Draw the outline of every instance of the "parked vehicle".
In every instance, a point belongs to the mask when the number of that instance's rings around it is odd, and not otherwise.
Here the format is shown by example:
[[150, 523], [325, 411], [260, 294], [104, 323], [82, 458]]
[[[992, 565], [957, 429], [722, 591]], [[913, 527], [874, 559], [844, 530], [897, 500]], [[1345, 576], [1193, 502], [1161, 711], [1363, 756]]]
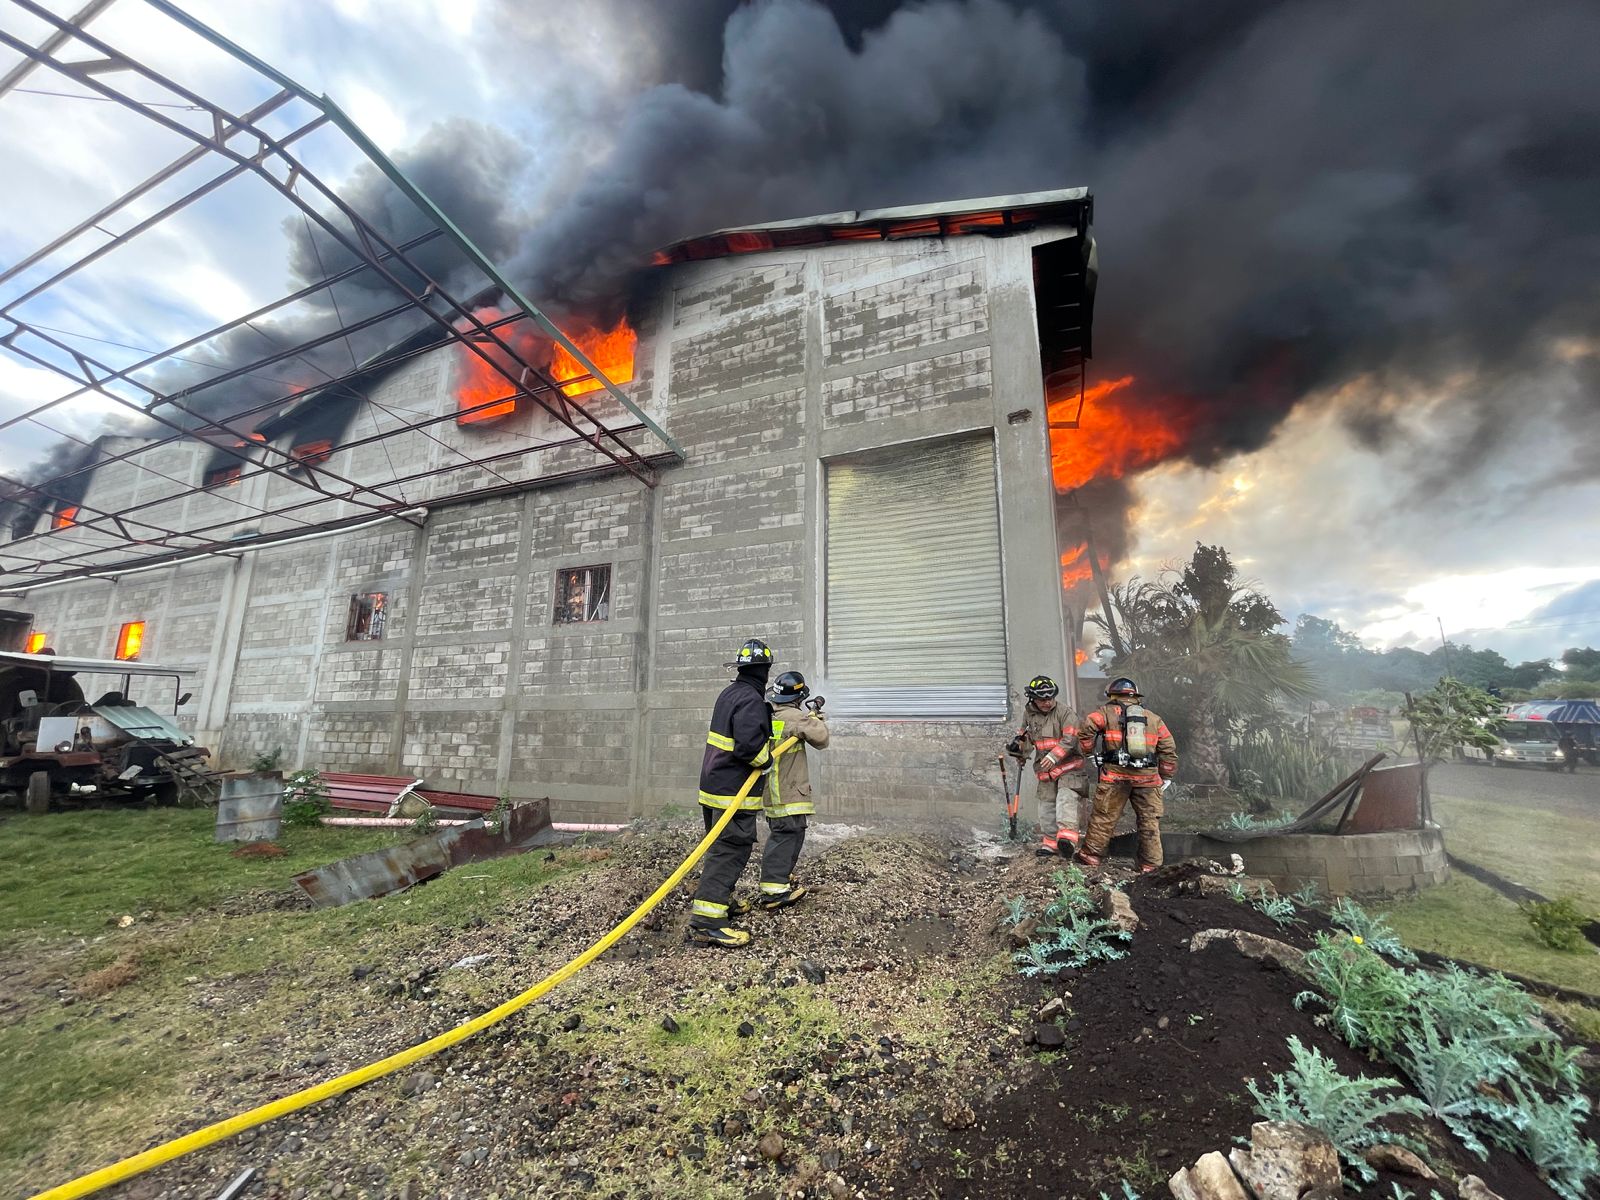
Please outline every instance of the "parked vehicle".
[[1496, 731], [1497, 742], [1494, 748], [1487, 750], [1473, 746], [1465, 746], [1458, 749], [1458, 756], [1467, 759], [1485, 761], [1492, 765], [1539, 765], [1555, 771], [1566, 765], [1566, 756], [1557, 744], [1558, 733], [1554, 727], [1542, 722], [1519, 720], [1505, 720]]
[[[186, 790], [202, 786], [209, 778], [207, 748], [199, 746], [170, 718], [137, 703], [130, 697], [134, 680], [171, 679], [175, 712], [190, 698], [180, 691], [183, 670], [130, 661], [67, 658], [53, 655], [0, 651], [0, 791], [23, 792], [30, 812], [45, 812], [52, 802], [91, 797], [172, 803]], [[98, 676], [120, 678], [120, 690], [106, 691], [89, 704], [79, 682]]]

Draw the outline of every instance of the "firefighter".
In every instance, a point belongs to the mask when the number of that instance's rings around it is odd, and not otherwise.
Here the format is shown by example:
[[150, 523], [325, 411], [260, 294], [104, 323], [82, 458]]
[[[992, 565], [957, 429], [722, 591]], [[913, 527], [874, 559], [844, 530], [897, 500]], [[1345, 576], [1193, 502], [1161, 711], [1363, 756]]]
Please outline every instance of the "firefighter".
[[768, 773], [762, 801], [770, 832], [762, 858], [759, 907], [774, 912], [799, 902], [808, 892], [795, 878], [794, 871], [805, 838], [808, 816], [815, 813], [805, 747], [825, 749], [829, 742], [829, 730], [821, 712], [821, 699], [808, 706], [809, 688], [800, 672], [788, 671], [779, 675], [768, 698], [772, 708], [772, 736], [774, 745], [793, 735], [799, 740]]
[[1118, 677], [1105, 688], [1106, 703], [1088, 714], [1079, 725], [1079, 748], [1085, 755], [1092, 754], [1097, 738], [1100, 742], [1100, 780], [1093, 797], [1092, 814], [1078, 861], [1089, 866], [1099, 866], [1120, 816], [1131, 798], [1137, 822], [1140, 872], [1152, 871], [1163, 862], [1159, 822], [1163, 812], [1162, 797], [1178, 767], [1176, 744], [1161, 717], [1140, 705], [1141, 695], [1132, 679]]
[[752, 770], [770, 771], [773, 759], [771, 712], [765, 694], [773, 654], [765, 642], [751, 638], [741, 646], [734, 661], [723, 665], [737, 669], [735, 679], [721, 692], [713, 708], [700, 779], [699, 800], [707, 832], [728, 808], [737, 804], [738, 809], [706, 854], [691, 910], [690, 939], [701, 944], [732, 948], [747, 945], [751, 934], [732, 925], [732, 919], [750, 912], [749, 902], [735, 899], [732, 893], [749, 859], [756, 837], [756, 820], [763, 801], [759, 782], [741, 802], [735, 798]]
[[[1049, 676], [1035, 676], [1025, 687], [1024, 726], [1006, 747], [1008, 753], [1023, 760], [1033, 753], [1036, 778], [1040, 843], [1035, 854], [1042, 857], [1060, 854], [1070, 858], [1077, 852], [1086, 813], [1088, 788], [1085, 773], [1085, 759], [1078, 745], [1078, 731], [1071, 720], [1071, 715], [1058, 705], [1058, 685]], [[1059, 795], [1061, 783], [1065, 782], [1070, 798]]]

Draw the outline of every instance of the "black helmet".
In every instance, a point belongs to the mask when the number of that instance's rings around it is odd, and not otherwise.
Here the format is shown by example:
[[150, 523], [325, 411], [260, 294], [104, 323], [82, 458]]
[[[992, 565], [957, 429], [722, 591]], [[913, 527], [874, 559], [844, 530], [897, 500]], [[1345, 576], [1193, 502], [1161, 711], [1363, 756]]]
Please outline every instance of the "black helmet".
[[1038, 699], [1052, 699], [1058, 695], [1059, 689], [1054, 680], [1047, 676], [1042, 675], [1032, 678], [1023, 690], [1029, 698]]
[[1140, 699], [1142, 695], [1133, 680], [1125, 677], [1120, 677], [1111, 681], [1106, 688], [1104, 693], [1107, 698], [1121, 698]]
[[723, 665], [733, 667], [764, 666], [770, 667], [772, 660], [772, 653], [767, 644], [759, 639], [749, 639], [739, 648], [735, 661]]
[[796, 704], [804, 701], [810, 694], [810, 689], [801, 673], [797, 671], [786, 671], [778, 676], [769, 695], [769, 700], [775, 704]]

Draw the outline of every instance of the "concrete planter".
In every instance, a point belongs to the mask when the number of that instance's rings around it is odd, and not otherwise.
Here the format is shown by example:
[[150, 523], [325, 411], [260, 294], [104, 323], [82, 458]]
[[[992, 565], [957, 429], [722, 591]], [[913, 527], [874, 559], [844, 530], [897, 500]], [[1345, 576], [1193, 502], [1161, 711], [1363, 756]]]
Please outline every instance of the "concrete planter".
[[261, 772], [229, 776], [222, 781], [217, 809], [216, 838], [217, 842], [253, 842], [274, 840], [279, 836], [283, 801], [283, 777], [281, 772]]

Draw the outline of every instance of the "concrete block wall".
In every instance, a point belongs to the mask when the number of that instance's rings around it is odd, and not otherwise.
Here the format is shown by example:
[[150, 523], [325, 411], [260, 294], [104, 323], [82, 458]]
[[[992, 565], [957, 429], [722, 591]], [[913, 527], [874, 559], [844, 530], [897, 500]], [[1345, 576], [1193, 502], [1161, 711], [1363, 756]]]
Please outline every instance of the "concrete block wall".
[[1227, 843], [1196, 834], [1163, 834], [1163, 849], [1169, 861], [1192, 856], [1225, 860], [1230, 853], [1240, 853], [1249, 874], [1270, 879], [1280, 892], [1294, 891], [1311, 882], [1326, 896], [1386, 896], [1407, 893], [1445, 882], [1449, 874], [1443, 831], [1436, 828], [1350, 835], [1306, 834], [1269, 835], [1240, 843]]
[[[953, 435], [988, 437], [995, 447], [1007, 620], [1007, 674], [1013, 685], [1040, 671], [1068, 678], [1031, 279], [1031, 246], [1066, 231], [1043, 231], [1014, 238], [851, 244], [684, 265], [660, 273], [632, 316], [641, 338], [630, 395], [680, 440], [688, 457], [650, 490], [625, 473], [539, 487], [538, 475], [601, 462], [590, 446], [568, 447], [394, 487], [408, 503], [433, 502], [423, 529], [393, 522], [210, 563], [37, 593], [38, 627], [54, 622], [61, 652], [109, 655], [121, 620], [147, 619], [152, 657], [196, 667], [197, 698], [184, 717], [234, 765], [281, 745], [289, 762], [345, 771], [415, 773], [439, 788], [555, 798], [558, 814], [579, 820], [622, 817], [693, 802], [710, 703], [730, 674], [721, 665], [747, 636], [763, 636], [825, 694], [825, 464], [838, 456]], [[814, 768], [823, 813], [854, 818], [950, 816], [988, 825], [1000, 818], [992, 755], [1018, 715], [1015, 691], [1009, 713], [988, 720], [928, 721], [909, 713], [835, 722], [835, 743]], [[530, 410], [489, 428], [432, 427], [437, 441], [416, 436], [338, 453], [330, 468], [374, 484], [562, 433], [550, 416]], [[448, 412], [460, 364], [453, 349], [417, 359], [383, 381], [347, 436], [367, 436], [393, 422], [384, 407]], [[612, 571], [609, 618], [588, 624], [556, 625], [552, 598], [559, 569], [607, 564]], [[187, 520], [229, 521], [290, 483], [269, 476], [185, 500]], [[345, 642], [351, 596], [385, 592], [388, 624], [381, 642]], [[530, 483], [529, 490], [466, 503], [440, 503], [455, 491], [508, 480]], [[170, 467], [198, 479], [204, 448], [175, 447]], [[582, 401], [614, 422], [633, 421], [608, 395], [589, 394]], [[149, 474], [117, 474], [104, 482], [142, 496]], [[343, 500], [325, 502], [340, 517], [361, 513]]]

